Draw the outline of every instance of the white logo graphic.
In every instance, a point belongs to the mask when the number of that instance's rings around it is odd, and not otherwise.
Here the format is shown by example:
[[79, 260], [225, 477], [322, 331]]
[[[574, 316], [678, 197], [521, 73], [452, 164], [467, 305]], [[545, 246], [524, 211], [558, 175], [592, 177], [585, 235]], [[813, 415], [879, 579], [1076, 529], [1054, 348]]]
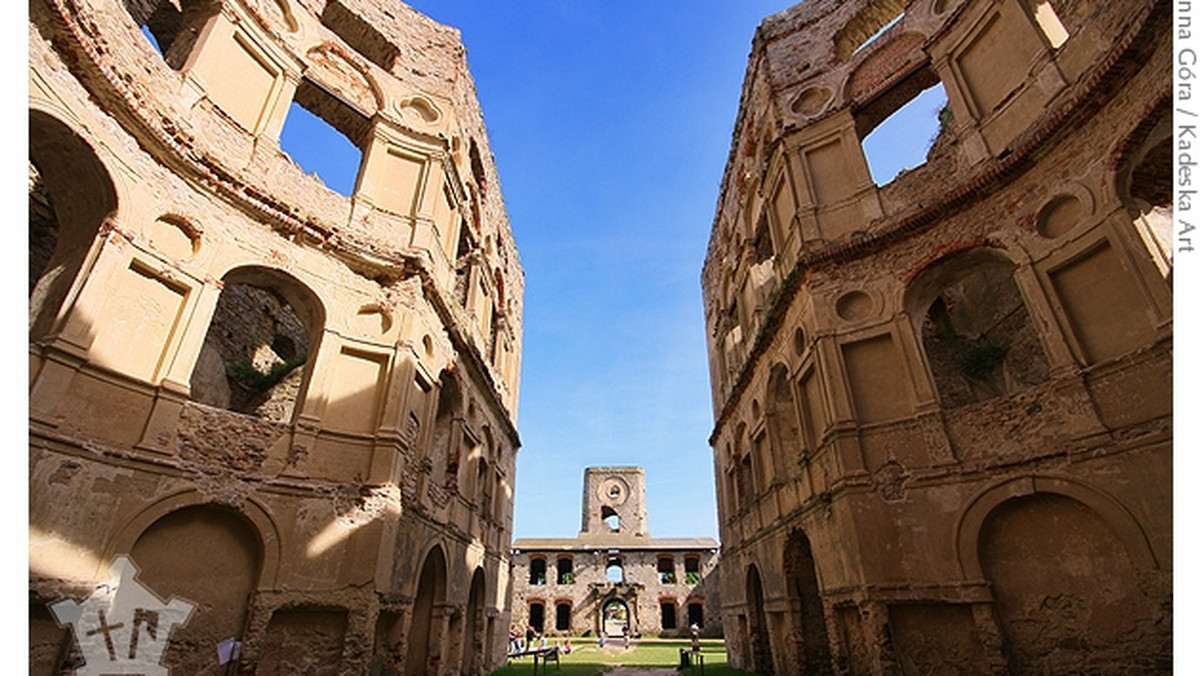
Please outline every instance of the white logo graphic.
[[139, 568], [126, 556], [118, 556], [109, 568], [110, 578], [81, 603], [71, 600], [58, 601], [49, 606], [59, 625], [70, 625], [87, 664], [74, 670], [77, 676], [99, 676], [103, 674], [143, 674], [147, 676], [169, 676], [170, 669], [159, 664], [168, 644], [168, 639], [174, 626], [186, 624], [196, 605], [173, 596], [166, 604], [153, 592], [135, 580]]

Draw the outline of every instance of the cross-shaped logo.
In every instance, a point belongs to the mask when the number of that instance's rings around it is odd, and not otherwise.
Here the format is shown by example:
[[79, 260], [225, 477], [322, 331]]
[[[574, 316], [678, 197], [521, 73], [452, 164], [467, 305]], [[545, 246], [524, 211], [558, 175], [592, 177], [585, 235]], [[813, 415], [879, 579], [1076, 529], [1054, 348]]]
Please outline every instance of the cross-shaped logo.
[[76, 668], [77, 676], [99, 676], [103, 674], [142, 674], [146, 676], [168, 676], [170, 669], [160, 664], [172, 629], [187, 622], [196, 604], [174, 597], [165, 603], [153, 592], [136, 580], [138, 569], [128, 556], [117, 556], [109, 570], [110, 578], [81, 603], [73, 600], [62, 600], [49, 605], [59, 625], [70, 625], [86, 662], [84, 666]]

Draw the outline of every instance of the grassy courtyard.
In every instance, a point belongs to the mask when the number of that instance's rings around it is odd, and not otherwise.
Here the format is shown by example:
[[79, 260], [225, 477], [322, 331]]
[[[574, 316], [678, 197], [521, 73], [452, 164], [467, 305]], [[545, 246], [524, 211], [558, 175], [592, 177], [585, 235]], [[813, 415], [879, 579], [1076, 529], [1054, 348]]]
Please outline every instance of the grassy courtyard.
[[[537, 676], [598, 676], [619, 666], [650, 669], [676, 669], [679, 664], [679, 648], [690, 649], [690, 640], [649, 639], [632, 640], [630, 648], [624, 648], [620, 639], [608, 640], [604, 648], [598, 646], [595, 638], [572, 638], [572, 653], [561, 655], [559, 667], [551, 663], [547, 674], [539, 663]], [[701, 640], [701, 651], [704, 657], [704, 676], [748, 676], [748, 672], [741, 671], [728, 666], [723, 642], [718, 640]], [[493, 673], [493, 676], [533, 676], [533, 661], [532, 657], [509, 660], [509, 665]], [[695, 666], [682, 672], [682, 676], [700, 676], [700, 668]]]

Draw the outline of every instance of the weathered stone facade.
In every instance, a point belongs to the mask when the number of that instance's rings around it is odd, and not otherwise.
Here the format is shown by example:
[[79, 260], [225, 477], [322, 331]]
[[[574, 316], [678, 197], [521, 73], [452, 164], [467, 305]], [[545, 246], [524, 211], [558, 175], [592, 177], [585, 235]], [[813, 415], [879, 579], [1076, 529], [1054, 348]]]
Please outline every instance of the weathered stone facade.
[[718, 544], [710, 538], [651, 538], [647, 529], [644, 471], [636, 467], [597, 467], [585, 469], [582, 508], [582, 528], [578, 538], [522, 538], [513, 542], [512, 624], [522, 633], [528, 626], [546, 636], [622, 636], [626, 625], [631, 635], [687, 636], [692, 623], [700, 627], [703, 636], [720, 637], [722, 630], [717, 578]]
[[[755, 35], [702, 279], [715, 416], [713, 447], [722, 543], [721, 594], [731, 664], [765, 674], [1160, 673], [1171, 670], [1172, 389], [1170, 4], [1157, 0], [809, 0], [764, 21]], [[860, 141], [905, 102], [940, 82], [949, 96], [940, 131], [924, 164], [879, 187], [871, 179]]]
[[[166, 662], [178, 674], [481, 674], [503, 664], [507, 629], [523, 278], [459, 33], [397, 2], [365, 0], [33, 0], [29, 6], [30, 250], [30, 673], [55, 674], [81, 657], [45, 606], [56, 598], [86, 596], [107, 578], [108, 561], [129, 554], [150, 590], [199, 604], [189, 622], [173, 635]], [[345, 136], [363, 155], [352, 195], [337, 194], [281, 151], [278, 138], [293, 101]], [[216, 645], [227, 638], [242, 641], [241, 664], [218, 666]]]

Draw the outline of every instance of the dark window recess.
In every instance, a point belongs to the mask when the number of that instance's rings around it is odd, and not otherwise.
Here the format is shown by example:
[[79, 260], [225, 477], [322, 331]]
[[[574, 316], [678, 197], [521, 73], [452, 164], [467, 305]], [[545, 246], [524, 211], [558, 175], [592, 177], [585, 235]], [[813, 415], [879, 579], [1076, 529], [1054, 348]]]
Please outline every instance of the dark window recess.
[[569, 604], [561, 603], [556, 606], [556, 619], [555, 628], [559, 631], [569, 631], [570, 627], [570, 615], [571, 607]]
[[544, 629], [544, 606], [539, 603], [532, 603], [529, 609], [529, 618], [530, 626], [539, 634], [543, 633]]
[[673, 629], [677, 628], [676, 611], [676, 605], [672, 602], [661, 602], [661, 625], [663, 629]]
[[703, 605], [699, 603], [690, 603], [688, 606], [688, 621], [689, 625], [695, 625], [703, 629], [704, 623]]
[[544, 585], [546, 582], [546, 561], [543, 559], [534, 559], [530, 561], [529, 585]]

